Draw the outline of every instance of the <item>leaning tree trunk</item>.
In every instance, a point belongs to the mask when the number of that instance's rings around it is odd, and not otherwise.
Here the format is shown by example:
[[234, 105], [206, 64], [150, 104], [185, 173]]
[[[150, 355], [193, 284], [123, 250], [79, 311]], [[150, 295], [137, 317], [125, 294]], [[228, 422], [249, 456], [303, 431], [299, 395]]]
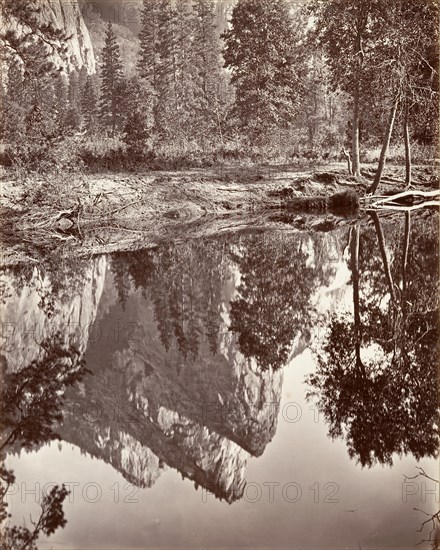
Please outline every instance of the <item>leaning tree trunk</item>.
[[369, 190], [370, 193], [374, 194], [376, 191], [380, 183], [385, 165], [387, 152], [389, 147], [399, 102], [399, 95], [395, 96], [390, 112], [387, 129], [382, 146], [379, 162], [374, 181], [372, 185]]
[[411, 183], [412, 176], [411, 175], [412, 168], [411, 153], [411, 149], [409, 131], [409, 110], [408, 105], [405, 106], [404, 121], [404, 134], [405, 156], [405, 183], [408, 188]]
[[359, 143], [360, 121], [360, 88], [359, 83], [355, 90], [353, 101], [354, 101], [353, 108], [352, 133], [352, 173], [357, 179], [360, 175], [360, 147]]
[[394, 347], [393, 358], [395, 358], [398, 351], [398, 344], [399, 308], [396, 293], [392, 276], [390, 264], [386, 250], [385, 241], [379, 217], [377, 212], [372, 212], [371, 215], [372, 216], [379, 244], [380, 251], [390, 294], [390, 310], [392, 331], [393, 347]]
[[[402, 287], [400, 297], [400, 308], [401, 317], [400, 321], [397, 325], [398, 329], [394, 331], [395, 349], [395, 353], [398, 351], [400, 359], [408, 356], [408, 346], [409, 344], [407, 336], [408, 332], [409, 312], [409, 305], [407, 293], [408, 288], [407, 273], [411, 227], [411, 211], [405, 211], [405, 229], [402, 256], [402, 262], [401, 266], [402, 272]], [[399, 311], [395, 311], [394, 315], [397, 317]]]

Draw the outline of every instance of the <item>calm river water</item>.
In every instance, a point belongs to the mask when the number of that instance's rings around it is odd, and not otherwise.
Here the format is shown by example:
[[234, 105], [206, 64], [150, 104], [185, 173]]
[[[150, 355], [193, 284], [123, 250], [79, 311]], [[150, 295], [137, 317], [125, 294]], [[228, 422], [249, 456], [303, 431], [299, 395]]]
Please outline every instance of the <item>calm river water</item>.
[[[2, 452], [6, 467], [13, 476], [3, 504], [11, 516], [5, 523], [10, 543], [19, 540], [13, 526], [25, 526], [31, 533], [45, 503], [55, 532], [40, 529], [37, 547], [70, 549], [125, 548], [412, 548], [423, 540], [422, 547], [434, 547], [433, 539], [440, 536], [436, 518], [419, 532], [423, 522], [440, 509], [439, 480], [438, 303], [438, 215], [428, 212], [370, 219], [363, 224], [326, 233], [285, 232], [253, 233], [165, 245], [149, 250], [69, 261], [47, 253], [40, 263], [2, 270], [3, 317], [2, 360], [4, 406]], [[64, 483], [69, 492], [57, 506], [43, 497]]]

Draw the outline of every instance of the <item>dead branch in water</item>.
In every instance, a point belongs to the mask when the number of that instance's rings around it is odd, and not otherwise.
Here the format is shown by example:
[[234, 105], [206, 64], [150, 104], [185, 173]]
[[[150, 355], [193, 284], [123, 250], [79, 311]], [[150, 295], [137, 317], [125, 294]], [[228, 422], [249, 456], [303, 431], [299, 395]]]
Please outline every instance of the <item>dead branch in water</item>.
[[406, 212], [410, 212], [415, 210], [433, 206], [434, 207], [440, 207], [440, 201], [425, 201], [427, 202], [422, 202], [416, 205], [410, 206], [405, 206], [389, 204], [386, 204], [370, 208], [376, 210], [389, 210]]
[[[428, 539], [424, 539], [417, 544], [427, 543], [428, 542], [437, 545], [440, 541], [436, 535], [436, 531], [440, 525], [440, 510], [432, 514], [418, 508], [414, 507], [413, 510], [423, 514], [427, 519], [421, 523], [420, 527], [417, 532], [423, 532], [426, 526], [430, 524], [431, 529], [428, 533]], [[420, 471], [416, 475], [412, 476], [403, 475], [405, 483], [409, 480], [413, 480], [417, 479], [421, 477], [430, 480], [439, 485], [440, 481], [428, 475], [422, 467], [415, 468]]]

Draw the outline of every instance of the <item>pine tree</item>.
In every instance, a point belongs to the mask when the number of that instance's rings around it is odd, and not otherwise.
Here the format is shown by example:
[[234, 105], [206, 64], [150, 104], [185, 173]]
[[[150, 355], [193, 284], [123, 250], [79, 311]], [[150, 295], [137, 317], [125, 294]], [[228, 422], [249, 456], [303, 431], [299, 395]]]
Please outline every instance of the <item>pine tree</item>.
[[63, 133], [63, 128], [58, 124], [54, 84], [52, 77], [45, 77], [33, 83], [30, 109], [27, 112], [25, 120], [25, 133], [18, 142], [18, 152], [17, 157], [25, 165], [27, 169], [41, 171], [50, 168], [53, 161], [51, 154], [55, 145], [61, 137]]
[[55, 101], [56, 116], [57, 124], [61, 127], [65, 126], [66, 117], [68, 109], [68, 95], [67, 78], [65, 74], [60, 74], [56, 77], [54, 85]]
[[159, 66], [159, 49], [160, 31], [159, 24], [160, 0], [144, 0], [141, 15], [141, 30], [139, 34], [140, 47], [137, 67], [139, 78], [134, 80], [130, 83], [129, 102], [135, 109], [127, 114], [124, 138], [129, 154], [134, 157], [138, 157], [144, 153], [148, 142], [154, 132], [157, 109], [157, 89]]
[[146, 79], [135, 78], [129, 81], [127, 88], [128, 91], [126, 99], [127, 107], [127, 113], [125, 121], [124, 135], [123, 139], [127, 146], [127, 151], [133, 160], [138, 160], [146, 154], [150, 144], [153, 133], [154, 123], [154, 97], [151, 86]]
[[213, 136], [217, 142], [218, 138], [223, 139], [221, 126], [226, 104], [222, 94], [225, 78], [222, 71], [221, 43], [217, 27], [214, 2], [210, 0], [194, 0], [193, 8], [195, 17], [194, 30], [194, 48], [195, 62], [197, 69], [197, 83], [199, 102], [199, 115], [198, 124], [205, 138]]
[[160, 11], [159, 8], [161, 0], [143, 0], [143, 7], [141, 15], [141, 30], [139, 34], [140, 49], [138, 63], [138, 69], [140, 77], [148, 80], [149, 84], [155, 89], [157, 84], [157, 74], [159, 62], [158, 46], [160, 38], [159, 15]]
[[292, 121], [299, 107], [302, 85], [299, 76], [301, 69], [301, 60], [295, 58], [295, 48], [298, 38], [293, 31], [292, 22], [288, 7], [284, 0], [239, 0], [232, 13], [231, 28], [224, 34], [225, 44], [224, 52], [225, 66], [233, 71], [231, 81], [235, 88], [235, 102], [234, 109], [242, 128], [250, 139], [254, 141], [262, 138], [270, 132], [288, 126]]
[[194, 36], [194, 46], [197, 62], [197, 68], [200, 81], [200, 85], [204, 99], [209, 103], [217, 94], [220, 78], [221, 62], [221, 49], [219, 36], [216, 27], [216, 18], [214, 8], [214, 4], [212, 0], [194, 0], [195, 21]]
[[57, 163], [57, 159], [53, 152], [62, 139], [65, 129], [62, 119], [63, 115], [62, 111], [65, 107], [67, 94], [66, 85], [60, 72], [48, 69], [48, 61], [46, 53], [36, 46], [27, 50], [28, 54], [32, 56], [33, 63], [27, 65], [13, 62], [8, 69], [8, 82], [5, 106], [7, 114], [7, 121], [5, 130], [7, 146], [6, 151], [13, 164], [27, 170], [35, 170], [42, 171], [52, 167]]
[[20, 166], [28, 170], [45, 170], [52, 162], [50, 153], [55, 144], [61, 139], [63, 128], [58, 119], [58, 106], [55, 93], [56, 78], [51, 72], [47, 72], [44, 68], [46, 61], [44, 55], [40, 58], [34, 57], [35, 62], [26, 73], [21, 72], [25, 67], [14, 64], [10, 66], [8, 73], [8, 87], [6, 97], [6, 109], [7, 119], [5, 131], [7, 146], [6, 150], [10, 159], [16, 166]]
[[121, 59], [120, 56], [120, 51], [113, 28], [112, 24], [109, 22], [106, 33], [105, 44], [102, 53], [101, 77], [102, 81], [101, 88], [101, 104], [100, 109], [103, 122], [111, 128], [112, 136], [121, 122], [121, 106], [122, 102], [121, 91], [121, 87], [123, 80]]
[[176, 30], [177, 26], [176, 17], [176, 13], [173, 8], [171, 0], [160, 0], [158, 17], [160, 32], [157, 50], [159, 60], [157, 73], [156, 86], [157, 105], [155, 114], [157, 134], [162, 141], [166, 141], [175, 136], [176, 126], [176, 112], [177, 108], [176, 99], [177, 68], [176, 61], [177, 51]]
[[89, 76], [87, 68], [84, 64], [79, 71], [78, 74], [78, 83], [80, 92], [80, 96], [85, 87], [86, 83]]
[[144, 0], [140, 38], [140, 51], [138, 63], [139, 76], [147, 81], [154, 96], [155, 135], [162, 143], [171, 141], [179, 147], [186, 148], [191, 139], [210, 136], [218, 129], [223, 107], [221, 92], [223, 81], [221, 51], [219, 34], [216, 25], [213, 0], [193, 0], [174, 2], [170, 0]]
[[92, 80], [92, 76], [88, 75], [85, 84], [82, 95], [82, 112], [86, 129], [89, 134], [94, 132], [96, 129], [97, 105], [97, 100], [94, 85]]
[[198, 72], [197, 54], [194, 40], [196, 17], [191, 1], [184, 1], [175, 3], [174, 12], [174, 39], [173, 44], [174, 48], [173, 61], [174, 95], [174, 107], [173, 134], [174, 140], [180, 148], [186, 149], [191, 141], [195, 141], [201, 134], [200, 115], [202, 108], [202, 95], [200, 91]]
[[177, 2], [170, 0], [159, 0], [155, 1], [145, 0], [144, 5], [140, 38], [141, 46], [138, 67], [139, 75], [148, 81], [154, 95], [155, 133], [160, 142], [186, 144], [191, 134], [195, 134], [195, 126], [201, 131], [196, 119], [196, 103], [202, 101], [196, 95], [197, 67], [194, 44], [195, 14], [192, 9], [190, 0]]

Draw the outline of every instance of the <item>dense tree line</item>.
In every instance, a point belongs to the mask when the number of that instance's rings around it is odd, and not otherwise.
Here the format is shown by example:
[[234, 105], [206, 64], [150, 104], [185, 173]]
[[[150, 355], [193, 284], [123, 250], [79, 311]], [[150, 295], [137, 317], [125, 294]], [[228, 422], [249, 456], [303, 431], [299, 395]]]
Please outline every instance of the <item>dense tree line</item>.
[[[438, 55], [435, 51], [435, 45], [438, 41], [438, 27], [439, 5], [435, 0], [334, 0], [330, 1], [316, 0], [311, 7], [316, 20], [314, 31], [316, 40], [325, 53], [330, 77], [333, 86], [342, 90], [348, 95], [352, 109], [351, 126], [351, 147], [354, 175], [359, 176], [360, 170], [361, 126], [376, 117], [382, 119], [378, 129], [382, 136], [382, 149], [377, 172], [372, 191], [376, 189], [379, 183], [398, 110], [403, 111], [405, 144], [407, 156], [407, 184], [410, 180], [409, 124], [412, 115], [417, 111], [417, 116], [425, 122], [427, 118], [435, 122], [438, 118]], [[432, 135], [439, 133], [431, 128]]]
[[214, 0], [144, 0], [136, 75], [127, 77], [113, 25], [108, 24], [98, 75], [87, 75], [85, 69], [67, 75], [50, 63], [55, 51], [62, 60], [64, 35], [38, 20], [38, 9], [3, 1], [6, 15], [31, 29], [22, 37], [9, 31], [0, 37], [6, 48], [8, 69], [2, 91], [5, 108], [2, 122], [9, 159], [30, 168], [58, 163], [61, 157], [68, 163], [73, 141], [95, 141], [98, 135], [137, 161], [159, 151], [169, 157], [195, 154], [247, 152], [259, 147], [267, 156], [324, 155], [336, 154], [343, 146], [351, 150], [353, 175], [359, 176], [361, 156], [367, 146], [383, 144], [373, 192], [380, 179], [394, 127], [398, 123], [407, 158], [407, 184], [411, 177], [411, 139], [433, 144], [438, 134], [438, 28], [438, 3], [434, 0], [315, 0], [304, 7], [279, 0], [238, 0], [232, 12], [228, 28], [222, 35], [216, 23]]
[[129, 78], [125, 76], [118, 42], [112, 24], [108, 24], [98, 75], [87, 75], [86, 68], [66, 74], [47, 63], [49, 52], [26, 51], [27, 55], [10, 55], [4, 95], [5, 106], [4, 129], [9, 159], [21, 163], [32, 169], [56, 162], [59, 152], [56, 147], [65, 137], [75, 138], [103, 136], [118, 138], [124, 143], [130, 156], [139, 157], [158, 144], [184, 152], [191, 146], [204, 149], [222, 136], [228, 97], [227, 78], [222, 66], [220, 37], [216, 27], [214, 5], [211, 0], [195, 0], [191, 2], [152, 1], [145, 0], [142, 15], [143, 25], [139, 36], [140, 46], [137, 76]]

